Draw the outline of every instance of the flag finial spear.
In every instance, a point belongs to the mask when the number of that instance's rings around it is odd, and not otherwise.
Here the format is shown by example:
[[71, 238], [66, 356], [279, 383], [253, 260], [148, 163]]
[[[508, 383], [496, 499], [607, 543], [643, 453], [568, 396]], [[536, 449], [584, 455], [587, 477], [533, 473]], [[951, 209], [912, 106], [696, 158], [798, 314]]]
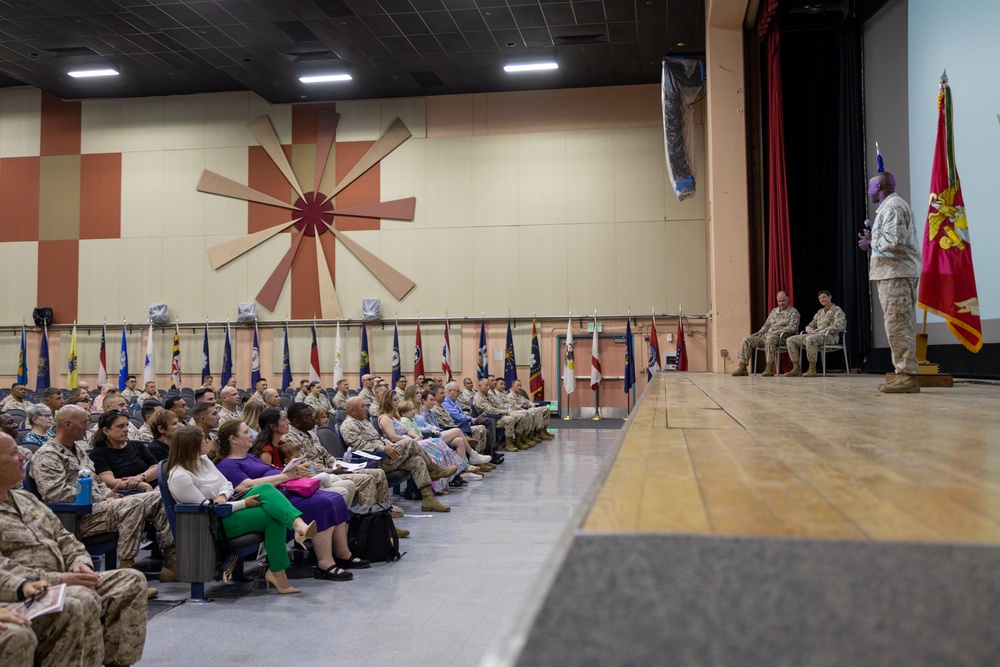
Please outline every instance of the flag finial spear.
[[944, 69], [941, 76], [940, 81], [942, 85], [942, 86], [947, 85], [948, 81], [948, 79], [946, 69]]

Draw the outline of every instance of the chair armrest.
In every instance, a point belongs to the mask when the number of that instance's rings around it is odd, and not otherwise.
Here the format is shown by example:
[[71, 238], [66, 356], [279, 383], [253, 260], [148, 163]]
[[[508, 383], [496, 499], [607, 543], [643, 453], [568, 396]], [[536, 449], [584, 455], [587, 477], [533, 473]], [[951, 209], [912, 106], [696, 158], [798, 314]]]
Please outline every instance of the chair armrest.
[[[205, 505], [192, 503], [178, 503], [174, 505], [174, 514], [192, 514], [205, 513]], [[232, 504], [217, 504], [211, 506], [214, 514], [218, 517], [222, 518], [227, 517], [233, 514]]]
[[93, 505], [77, 505], [74, 503], [47, 503], [47, 507], [54, 513], [58, 514], [63, 513], [73, 514], [78, 516], [82, 516], [91, 514], [93, 510]]

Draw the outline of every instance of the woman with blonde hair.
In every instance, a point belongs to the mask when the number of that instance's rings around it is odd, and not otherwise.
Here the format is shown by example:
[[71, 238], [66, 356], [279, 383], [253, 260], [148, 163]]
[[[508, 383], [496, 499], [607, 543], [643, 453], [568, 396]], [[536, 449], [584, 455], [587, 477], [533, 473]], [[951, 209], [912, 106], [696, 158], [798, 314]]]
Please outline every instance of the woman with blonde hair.
[[438, 494], [447, 494], [449, 484], [457, 479], [457, 484], [450, 484], [455, 487], [466, 485], [460, 476], [462, 471], [469, 466], [467, 462], [461, 459], [458, 455], [439, 439], [425, 439], [417, 432], [408, 429], [401, 419], [398, 409], [400, 399], [398, 394], [393, 391], [388, 391], [380, 398], [378, 424], [386, 438], [393, 442], [409, 437], [416, 441], [431, 458], [434, 463], [442, 467], [457, 466], [459, 472], [451, 477], [432, 481], [432, 489]]
[[240, 416], [242, 422], [248, 425], [251, 430], [252, 437], [256, 437], [260, 429], [259, 424], [259, 419], [260, 415], [266, 407], [264, 403], [256, 399], [250, 399], [244, 406]]

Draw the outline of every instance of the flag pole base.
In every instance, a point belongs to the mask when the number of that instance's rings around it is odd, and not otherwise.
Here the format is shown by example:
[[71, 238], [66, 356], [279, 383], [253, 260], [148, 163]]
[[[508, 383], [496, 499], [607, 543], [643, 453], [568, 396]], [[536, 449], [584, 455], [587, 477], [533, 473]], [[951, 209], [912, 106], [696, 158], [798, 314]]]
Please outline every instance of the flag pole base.
[[561, 418], [564, 420], [570, 420], [572, 419], [570, 415], [567, 413], [566, 415]]
[[593, 418], [591, 419], [594, 421], [598, 421], [602, 420], [602, 417], [599, 412], [596, 412]]

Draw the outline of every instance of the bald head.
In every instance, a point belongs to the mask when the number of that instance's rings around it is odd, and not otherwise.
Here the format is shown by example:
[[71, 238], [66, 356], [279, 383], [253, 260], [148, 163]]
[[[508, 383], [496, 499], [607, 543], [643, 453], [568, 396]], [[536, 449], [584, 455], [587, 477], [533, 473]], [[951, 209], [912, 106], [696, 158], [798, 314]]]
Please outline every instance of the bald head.
[[347, 399], [345, 408], [348, 415], [356, 419], [363, 420], [367, 412], [363, 399], [360, 397], [357, 396]]
[[868, 192], [871, 203], [880, 203], [887, 197], [896, 192], [896, 184], [894, 176], [889, 172], [882, 172], [870, 179]]

